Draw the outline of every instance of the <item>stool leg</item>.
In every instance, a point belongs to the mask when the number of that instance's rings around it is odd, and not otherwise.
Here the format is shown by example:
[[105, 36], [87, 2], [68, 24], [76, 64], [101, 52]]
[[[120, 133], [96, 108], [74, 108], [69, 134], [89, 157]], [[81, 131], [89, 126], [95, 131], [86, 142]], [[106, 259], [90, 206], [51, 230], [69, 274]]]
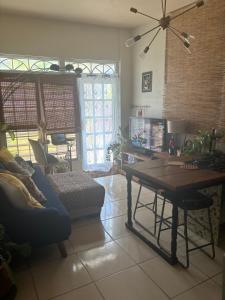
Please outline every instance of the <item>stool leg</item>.
[[158, 196], [156, 191], [154, 199], [153, 211], [154, 213], [154, 235], [156, 235], [157, 219], [157, 210], [158, 212], [157, 208], [158, 202]]
[[166, 200], [164, 197], [163, 204], [161, 214], [159, 225], [159, 228], [157, 240], [157, 243], [160, 247], [160, 238], [162, 226], [164, 214]]
[[140, 196], [142, 188], [142, 184], [140, 184], [140, 186], [137, 198], [135, 208], [133, 214], [133, 219], [135, 220], [136, 213], [138, 206]]
[[211, 216], [210, 208], [208, 208], [208, 214], [209, 226], [211, 238], [212, 248], [212, 259], [216, 258], [215, 257], [215, 247], [214, 242], [213, 229], [212, 225]]
[[189, 249], [188, 238], [187, 223], [187, 211], [185, 208], [184, 213], [184, 235], [185, 239], [186, 255], [186, 266], [184, 267], [188, 268], [189, 266]]

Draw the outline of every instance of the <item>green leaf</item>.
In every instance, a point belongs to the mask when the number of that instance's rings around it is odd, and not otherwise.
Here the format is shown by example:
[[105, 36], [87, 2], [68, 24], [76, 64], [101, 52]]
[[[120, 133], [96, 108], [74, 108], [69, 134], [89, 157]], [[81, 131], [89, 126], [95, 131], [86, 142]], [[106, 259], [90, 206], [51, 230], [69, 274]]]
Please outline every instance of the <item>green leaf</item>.
[[13, 141], [14, 141], [16, 137], [15, 138], [15, 134], [14, 131], [10, 130], [8, 130], [8, 133]]

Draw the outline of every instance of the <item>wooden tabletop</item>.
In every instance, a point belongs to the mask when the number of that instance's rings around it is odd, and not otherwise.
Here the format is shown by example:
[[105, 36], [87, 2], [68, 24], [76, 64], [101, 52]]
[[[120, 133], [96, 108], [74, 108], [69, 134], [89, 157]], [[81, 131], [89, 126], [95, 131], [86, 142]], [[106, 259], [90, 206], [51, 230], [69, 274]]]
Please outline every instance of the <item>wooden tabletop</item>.
[[144, 180], [151, 182], [155, 184], [161, 188], [167, 189], [174, 192], [179, 191], [193, 189], [199, 189], [225, 183], [225, 172], [219, 172], [211, 170], [202, 169], [194, 170], [189, 170], [182, 168], [179, 166], [172, 166], [168, 164], [170, 160], [160, 159], [155, 160], [141, 162], [131, 165], [125, 165], [124, 169], [126, 173]]

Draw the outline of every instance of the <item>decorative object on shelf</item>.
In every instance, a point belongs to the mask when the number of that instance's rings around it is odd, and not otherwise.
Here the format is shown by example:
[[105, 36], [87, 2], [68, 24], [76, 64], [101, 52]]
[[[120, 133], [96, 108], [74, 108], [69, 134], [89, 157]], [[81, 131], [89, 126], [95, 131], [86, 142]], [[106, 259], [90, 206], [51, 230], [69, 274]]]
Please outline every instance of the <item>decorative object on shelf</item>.
[[138, 147], [142, 148], [146, 145], [147, 141], [147, 139], [143, 136], [145, 136], [145, 132], [144, 130], [140, 130], [137, 134], [134, 135], [131, 139], [132, 144], [137, 146]]
[[169, 148], [168, 146], [169, 154], [172, 155], [177, 155], [177, 151], [178, 152], [182, 152], [183, 148], [183, 144], [185, 143], [185, 139], [183, 143], [179, 143], [181, 144], [181, 151], [179, 149], [178, 142], [177, 144], [178, 135], [181, 135], [186, 133], [187, 129], [187, 122], [184, 120], [168, 120], [167, 123], [167, 130], [168, 134], [171, 134], [169, 142]]
[[138, 117], [143, 117], [141, 118], [149, 116], [151, 112], [151, 105], [134, 105], [130, 108], [132, 108], [132, 115]]
[[171, 15], [167, 14], [167, 0], [161, 0], [162, 6], [162, 11], [163, 15], [161, 19], [158, 19], [140, 11], [138, 9], [131, 7], [130, 10], [133, 13], [142, 15], [158, 23], [158, 25], [157, 25], [151, 29], [143, 33], [130, 38], [126, 41], [125, 46], [129, 47], [133, 45], [143, 37], [148, 34], [155, 32], [155, 33], [151, 40], [140, 55], [142, 57], [146, 57], [144, 56], [148, 53], [151, 46], [154, 41], [162, 29], [163, 30], [168, 30], [180, 40], [185, 48], [189, 54], [191, 54], [190, 47], [190, 39], [194, 39], [195, 37], [187, 32], [183, 32], [171, 25], [171, 22], [178, 17], [188, 12], [193, 9], [198, 8], [204, 5], [206, 1], [207, 0], [198, 0], [185, 7], [184, 10], [174, 15]]
[[144, 111], [141, 109], [137, 109], [136, 112], [136, 117], [144, 117]]
[[152, 92], [152, 77], [153, 75], [152, 71], [148, 71], [150, 72], [146, 72], [142, 73], [142, 92]]
[[177, 146], [175, 141], [174, 136], [172, 136], [169, 141], [168, 151], [171, 156], [176, 155], [177, 153]]

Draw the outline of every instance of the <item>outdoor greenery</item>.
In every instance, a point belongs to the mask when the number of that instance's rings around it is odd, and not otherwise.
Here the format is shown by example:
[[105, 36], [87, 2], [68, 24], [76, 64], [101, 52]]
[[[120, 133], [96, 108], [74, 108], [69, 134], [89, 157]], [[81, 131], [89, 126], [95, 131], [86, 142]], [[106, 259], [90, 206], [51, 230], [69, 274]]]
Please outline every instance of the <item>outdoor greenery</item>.
[[14, 140], [15, 140], [15, 135], [14, 131], [10, 129], [10, 128], [7, 124], [1, 123], [0, 124], [0, 132], [4, 134], [7, 133], [8, 133], [11, 139]]

